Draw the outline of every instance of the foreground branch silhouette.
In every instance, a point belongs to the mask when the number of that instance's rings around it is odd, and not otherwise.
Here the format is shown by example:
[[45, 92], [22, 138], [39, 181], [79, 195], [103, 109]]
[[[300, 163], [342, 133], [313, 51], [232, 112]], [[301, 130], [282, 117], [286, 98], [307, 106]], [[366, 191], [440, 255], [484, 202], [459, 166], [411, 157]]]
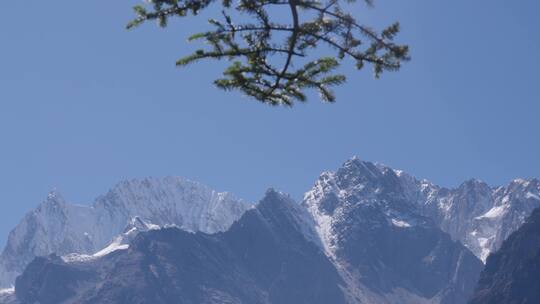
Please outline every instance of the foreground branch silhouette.
[[[181, 67], [203, 59], [227, 59], [233, 62], [223, 73], [223, 77], [214, 81], [219, 88], [226, 90], [239, 90], [261, 102], [273, 105], [293, 105], [294, 101], [306, 101], [305, 89], [317, 89], [323, 101], [334, 102], [335, 96], [330, 87], [341, 84], [346, 80], [345, 76], [335, 72], [341, 61], [347, 58], [353, 59], [357, 69], [361, 69], [367, 64], [371, 64], [376, 78], [384, 71], [395, 71], [401, 67], [401, 63], [410, 59], [407, 46], [394, 43], [394, 38], [399, 31], [399, 23], [394, 23], [379, 33], [368, 27], [361, 24], [340, 5], [340, 0], [317, 1], [303, 0], [239, 0], [233, 8], [230, 0], [222, 0], [222, 20], [210, 19], [209, 21], [216, 29], [192, 35], [189, 40], [204, 40], [210, 47], [206, 49], [199, 49], [192, 54], [178, 60], [176, 64]], [[184, 17], [197, 14], [216, 1], [208, 0], [151, 0], [147, 6], [134, 6], [137, 17], [128, 24], [127, 28], [130, 29], [149, 20], [157, 20], [160, 26], [165, 27], [170, 17]], [[291, 20], [289, 24], [274, 22], [270, 10], [274, 11], [280, 8], [288, 8]], [[329, 56], [312, 59], [313, 55], [308, 52], [323, 46], [335, 52]], [[248, 15], [251, 22], [237, 24], [233, 22], [232, 12], [238, 15]], [[364, 0], [369, 6], [372, 0]], [[349, 6], [354, 0], [346, 1]]]

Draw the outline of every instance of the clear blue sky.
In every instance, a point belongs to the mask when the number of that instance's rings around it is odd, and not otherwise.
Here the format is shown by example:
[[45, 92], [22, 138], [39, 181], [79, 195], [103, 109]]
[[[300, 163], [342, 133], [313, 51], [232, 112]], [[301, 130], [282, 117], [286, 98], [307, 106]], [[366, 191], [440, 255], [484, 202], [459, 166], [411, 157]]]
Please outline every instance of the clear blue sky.
[[316, 97], [291, 109], [267, 107], [234, 93], [223, 93], [210, 84], [220, 73], [220, 63], [197, 64], [183, 70], [175, 68], [174, 61], [199, 45], [186, 45], [185, 39], [192, 31], [205, 28], [207, 15], [174, 23], [164, 31], [150, 24], [129, 33], [123, 27], [130, 18], [133, 1], [57, 1], [0, 1], [0, 246], [4, 243], [8, 232], [27, 212], [41, 202], [51, 188], [57, 187], [70, 202], [88, 203], [123, 178], [172, 175], [185, 176], [249, 200], [258, 200], [268, 186], [278, 187], [297, 198], [311, 186], [321, 171], [336, 168], [353, 154], [367, 160], [382, 162], [445, 186], [454, 186], [471, 177], [477, 177], [491, 184], [503, 184], [516, 177], [540, 177], [540, 1], [473, 1], [377, 1], [373, 10], [358, 5], [358, 16], [364, 23], [379, 25], [400, 19], [403, 30], [399, 40], [411, 44], [413, 59], [398, 73], [384, 74], [381, 80], [374, 80], [368, 69], [359, 73], [347, 67], [348, 83], [337, 90], [338, 102], [330, 105], [320, 103]]

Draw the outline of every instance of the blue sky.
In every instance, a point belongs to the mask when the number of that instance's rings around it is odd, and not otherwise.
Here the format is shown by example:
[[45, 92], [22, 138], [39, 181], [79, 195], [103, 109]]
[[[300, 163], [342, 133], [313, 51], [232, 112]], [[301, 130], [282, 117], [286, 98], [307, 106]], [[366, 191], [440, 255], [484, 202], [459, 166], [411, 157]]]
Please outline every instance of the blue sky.
[[225, 93], [213, 87], [210, 82], [220, 75], [222, 64], [214, 62], [193, 65], [184, 70], [174, 67], [174, 60], [201, 45], [187, 45], [184, 40], [192, 31], [206, 28], [206, 18], [216, 10], [195, 18], [172, 23], [168, 29], [162, 31], [152, 24], [128, 32], [123, 28], [131, 16], [132, 1], [59, 1], [0, 1], [0, 186], [0, 245], [4, 243], [8, 232], [24, 215], [42, 201], [49, 190], [56, 186], [70, 202], [88, 203], [121, 179], [150, 176], [179, 175], [203, 182], [219, 190], [226, 190], [248, 200], [257, 200], [270, 185], [298, 197], [311, 186], [321, 171], [335, 168], [354, 154], [366, 160], [379, 161], [446, 186], [454, 186], [471, 177], [477, 177], [491, 184], [504, 184], [515, 177], [540, 177], [540, 17], [540, 1], [471, 1], [378, 1], [372, 10], [358, 4], [358, 17], [365, 23], [379, 26], [399, 19], [402, 25], [401, 41], [410, 44], [413, 58], [399, 73], [385, 73], [381, 79], [374, 80], [369, 70], [358, 72], [349, 67], [343, 67], [349, 82], [337, 90], [337, 104], [322, 104], [316, 97], [291, 109], [265, 106], [234, 93]]

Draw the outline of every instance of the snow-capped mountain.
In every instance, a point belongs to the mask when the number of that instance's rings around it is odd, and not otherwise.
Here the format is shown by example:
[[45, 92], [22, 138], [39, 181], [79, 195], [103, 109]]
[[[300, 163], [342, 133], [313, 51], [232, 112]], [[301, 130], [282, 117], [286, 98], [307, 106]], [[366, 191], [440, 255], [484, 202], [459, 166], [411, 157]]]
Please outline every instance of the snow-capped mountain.
[[[89, 206], [68, 204], [58, 192], [51, 192], [46, 200], [11, 232], [6, 248], [0, 257], [0, 288], [10, 287], [19, 273], [25, 272], [16, 292], [19, 297], [45, 302], [49, 296], [56, 300], [57, 292], [69, 291], [66, 302], [90, 303], [96, 299], [113, 299], [124, 294], [145, 297], [152, 303], [162, 303], [164, 298], [175, 296], [167, 293], [145, 293], [144, 288], [166, 284], [173, 292], [192, 292], [194, 302], [222, 303], [224, 298], [231, 303], [299, 303], [299, 298], [318, 294], [328, 301], [329, 294], [319, 294], [321, 287], [332, 294], [332, 303], [396, 304], [401, 303], [465, 303], [472, 292], [486, 256], [499, 248], [504, 240], [522, 225], [533, 209], [540, 206], [540, 181], [516, 179], [506, 186], [492, 187], [474, 178], [453, 189], [438, 186], [426, 180], [419, 180], [404, 172], [353, 157], [334, 172], [323, 172], [312, 189], [305, 194], [301, 205], [272, 190], [256, 207], [224, 193], [218, 193], [198, 183], [175, 177], [126, 181], [119, 184]], [[62, 279], [71, 275], [84, 286], [108, 286], [112, 289], [84, 291], [91, 294], [80, 294], [77, 284], [71, 292], [62, 286]], [[328, 276], [317, 290], [297, 282], [312, 277], [310, 269], [318, 269]], [[0, 294], [9, 303], [14, 303], [13, 289]], [[133, 294], [129, 286], [141, 286], [143, 294]], [[291, 293], [283, 295], [276, 291], [277, 285]], [[113, 275], [123, 276], [125, 283], [116, 282]], [[149, 261], [161, 261], [163, 265], [145, 265]], [[125, 272], [114, 266], [117, 262], [126, 266]], [[170, 286], [164, 279], [174, 281]], [[294, 285], [298, 289], [285, 289]], [[254, 291], [246, 294], [242, 289]]]
[[238, 199], [230, 194], [217, 192], [202, 184], [177, 177], [156, 178], [124, 181], [118, 184], [105, 195], [100, 197], [90, 206], [70, 204], [56, 191], [51, 192], [43, 203], [35, 210], [27, 214], [17, 227], [10, 233], [6, 247], [0, 257], [0, 288], [8, 288], [14, 283], [15, 279], [36, 256], [43, 256], [54, 253], [60, 256], [72, 254], [92, 255], [106, 247], [120, 234], [135, 216], [152, 224], [161, 226], [173, 224], [185, 230], [211, 233], [225, 230], [247, 210], [253, 205]]
[[138, 234], [127, 249], [117, 251], [92, 260], [68, 262], [55, 255], [36, 258], [16, 281], [16, 294], [20, 303], [76, 303], [80, 304], [107, 303], [141, 303], [164, 304], [177, 303], [238, 304], [242, 303], [259, 304], [309, 304], [346, 303], [340, 287], [341, 280], [336, 270], [316, 242], [310, 240], [311, 233], [308, 213], [285, 195], [269, 189], [264, 199], [253, 209], [249, 210], [225, 232], [212, 234], [186, 232], [176, 228], [168, 228], [152, 230]]
[[411, 201], [415, 201], [420, 207], [423, 214], [431, 218], [440, 225], [441, 229], [451, 235], [453, 239], [458, 240], [471, 250], [475, 255], [485, 262], [489, 254], [499, 249], [504, 240], [521, 226], [534, 209], [540, 206], [540, 181], [535, 178], [529, 180], [515, 179], [506, 186], [492, 187], [481, 181], [474, 179], [468, 180], [455, 189], [450, 189], [434, 185], [426, 180], [418, 181], [404, 172], [396, 171]]
[[[517, 179], [505, 186], [492, 187], [481, 181], [473, 179], [465, 182], [457, 188], [452, 189], [438, 186], [426, 180], [419, 180], [400, 170], [395, 170], [383, 165], [362, 161], [358, 157], [354, 157], [343, 165], [341, 169], [336, 172], [326, 172], [322, 174], [314, 188], [305, 195], [305, 205], [309, 207], [314, 198], [322, 193], [327, 192], [324, 205], [332, 205], [332, 201], [339, 199], [345, 199], [353, 195], [358, 196], [364, 201], [380, 195], [382, 191], [390, 191], [402, 201], [406, 202], [408, 206], [405, 211], [415, 209], [414, 204], [420, 209], [419, 213], [430, 218], [454, 239], [460, 241], [484, 262], [489, 254], [498, 249], [506, 238], [520, 227], [535, 208], [540, 206], [540, 181], [535, 178], [527, 180]], [[329, 224], [332, 219], [326, 214], [316, 214], [311, 207], [320, 223], [319, 229], [327, 241], [327, 246], [332, 246], [332, 234], [329, 234]], [[365, 172], [364, 176], [357, 180], [349, 180], [342, 176], [351, 173], [346, 168], [359, 168]], [[347, 184], [344, 184], [338, 180], [347, 180]], [[395, 219], [397, 224], [401, 219]], [[389, 178], [395, 174], [396, 178]]]
[[339, 271], [345, 283], [344, 289], [349, 303], [464, 303], [472, 292], [477, 278], [482, 268], [482, 263], [460, 243], [452, 240], [448, 234], [444, 233], [432, 219], [423, 215], [420, 207], [415, 200], [411, 200], [410, 193], [394, 170], [354, 158], [348, 161], [335, 172], [326, 172], [322, 174], [311, 191], [306, 193], [302, 204], [307, 208], [317, 224], [316, 228], [322, 240], [324, 250]]

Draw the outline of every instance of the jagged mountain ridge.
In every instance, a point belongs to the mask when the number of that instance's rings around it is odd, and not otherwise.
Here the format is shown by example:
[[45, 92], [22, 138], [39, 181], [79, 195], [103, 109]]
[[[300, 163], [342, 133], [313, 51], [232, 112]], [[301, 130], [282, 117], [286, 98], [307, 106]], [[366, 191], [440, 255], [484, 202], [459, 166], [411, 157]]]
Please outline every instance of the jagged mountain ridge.
[[118, 184], [105, 195], [98, 197], [91, 206], [68, 204], [57, 191], [51, 192], [43, 203], [35, 210], [27, 214], [17, 227], [10, 233], [6, 247], [0, 256], [0, 288], [10, 287], [14, 283], [15, 277], [23, 271], [27, 264], [37, 256], [44, 256], [53, 253], [59, 255], [76, 254], [93, 254], [107, 246], [115, 237], [123, 231], [130, 220], [137, 216], [153, 224], [160, 225], [174, 224], [186, 230], [212, 233], [225, 230], [247, 210], [253, 205], [243, 201], [226, 192], [220, 193], [202, 184], [178, 177], [166, 177], [161, 179], [152, 178], [124, 181]]
[[187, 232], [176, 228], [167, 228], [139, 233], [127, 249], [119, 250], [95, 260], [68, 263], [57, 256], [41, 257], [34, 260], [17, 280], [16, 289], [17, 297], [21, 303], [77, 303], [81, 304], [100, 303], [153, 303], [157, 304], [180, 303], [284, 303], [345, 303], [339, 286], [340, 278], [335, 269], [316, 243], [309, 239], [309, 219], [305, 211], [287, 197], [274, 191], [270, 191], [255, 209], [249, 210], [227, 231], [213, 234]]
[[[388, 193], [396, 199], [403, 202], [408, 207], [397, 212], [397, 216], [407, 216], [407, 208], [431, 219], [454, 239], [460, 241], [484, 262], [489, 253], [499, 248], [503, 240], [520, 227], [535, 208], [540, 206], [540, 181], [535, 178], [527, 180], [517, 179], [505, 186], [492, 187], [481, 181], [473, 179], [465, 182], [458, 187], [453, 189], [438, 186], [426, 180], [419, 180], [400, 170], [395, 170], [384, 165], [362, 161], [354, 156], [335, 172], [323, 172], [313, 188], [304, 195], [304, 203], [309, 209], [310, 201], [319, 196], [326, 195], [321, 208], [332, 208], [333, 203], [353, 197], [365, 201], [373, 200]], [[330, 218], [323, 213], [317, 212], [311, 211], [317, 217], [324, 234], [327, 239]], [[351, 170], [356, 170], [356, 180], [351, 180], [346, 175], [351, 174]]]
[[[423, 245], [425, 233], [421, 232], [420, 237], [409, 239], [412, 246], [401, 248], [404, 255], [415, 252], [415, 248], [422, 248], [422, 254], [433, 252], [446, 268], [439, 267], [433, 272], [399, 272], [385, 273], [390, 281], [395, 280], [399, 286], [398, 294], [359, 282], [350, 282], [346, 274], [355, 273], [356, 267], [345, 273], [340, 264], [326, 254], [314, 228], [313, 220], [307, 210], [283, 194], [270, 189], [256, 208], [248, 211], [226, 231], [212, 234], [186, 232], [176, 228], [154, 229], [139, 233], [128, 246], [96, 259], [67, 261], [55, 255], [35, 259], [17, 280], [16, 292], [19, 303], [118, 303], [252, 303], [256, 304], [277, 303], [359, 303], [358, 299], [367, 304], [400, 303], [463, 303], [463, 291], [454, 287], [468, 284], [467, 279], [455, 273], [467, 269], [480, 271], [481, 262], [461, 244], [451, 241], [449, 236], [435, 226], [425, 226], [423, 231], [433, 235], [436, 242]], [[429, 281], [439, 276], [439, 284], [432, 286], [435, 296], [427, 297], [419, 288], [406, 283], [414, 280]], [[399, 229], [388, 230], [390, 241], [394, 241], [404, 236]], [[376, 247], [368, 246], [366, 252], [357, 253], [367, 258], [378, 254]], [[416, 256], [411, 259], [421, 263], [422, 256]], [[374, 239], [380, 231], [372, 231]], [[455, 255], [464, 258], [456, 261]]]
[[[507, 186], [493, 188], [477, 180], [471, 180], [454, 189], [439, 187], [425, 180], [418, 180], [402, 171], [352, 158], [335, 172], [324, 172], [311, 190], [307, 192], [302, 203], [312, 218], [302, 225], [305, 237], [319, 244], [339, 272], [348, 299], [363, 299], [372, 303], [399, 303], [405, 296], [412, 303], [457, 303], [469, 292], [446, 278], [430, 277], [430, 273], [441, 272], [450, 275], [469, 289], [477, 273], [478, 264], [455, 243], [447, 239], [437, 228], [450, 234], [453, 240], [461, 242], [481, 259], [520, 226], [533, 208], [539, 204], [539, 180], [515, 180]], [[226, 194], [220, 194], [199, 184], [178, 178], [165, 178], [165, 185], [155, 185], [160, 179], [122, 182], [106, 195], [98, 198], [91, 208], [68, 204], [55, 192], [34, 212], [29, 215], [12, 233], [13, 240], [0, 259], [0, 284], [3, 276], [7, 286], [33, 257], [53, 253], [64, 256], [74, 252], [79, 254], [63, 257], [63, 261], [73, 258], [82, 260], [107, 247], [133, 217], [138, 216], [151, 224], [166, 225], [172, 223], [185, 230], [209, 232], [224, 231], [251, 206]], [[390, 257], [372, 260], [370, 255], [359, 255], [366, 259], [350, 258], [362, 253], [362, 248], [352, 246], [360, 241], [367, 241], [369, 251], [388, 254], [401, 249], [374, 241], [374, 234], [380, 234], [386, 243], [409, 239], [414, 240], [420, 236], [428, 241], [419, 249], [409, 248], [409, 269], [401, 269]], [[405, 273], [412, 270], [421, 271], [431, 285], [416, 285], [402, 279]], [[419, 258], [427, 255], [455, 266], [438, 268], [436, 261], [426, 266]], [[90, 208], [103, 210], [90, 225], [85, 223]], [[52, 227], [37, 229], [43, 218], [35, 214], [61, 221], [51, 221]], [[369, 266], [375, 262], [386, 266], [385, 272]], [[107, 231], [101, 234], [85, 227], [104, 227]], [[467, 272], [461, 265], [464, 256], [471, 271]], [[450, 255], [442, 257], [444, 250], [452, 248]], [[373, 285], [366, 284], [365, 276], [373, 279]], [[180, 212], [175, 212], [178, 202], [182, 202]], [[210, 206], [226, 207], [225, 212]], [[180, 184], [183, 190], [178, 193], [175, 189]], [[2, 269], [19, 269], [3, 273]], [[93, 237], [91, 242], [85, 232]], [[70, 230], [64, 227], [76, 227]]]

